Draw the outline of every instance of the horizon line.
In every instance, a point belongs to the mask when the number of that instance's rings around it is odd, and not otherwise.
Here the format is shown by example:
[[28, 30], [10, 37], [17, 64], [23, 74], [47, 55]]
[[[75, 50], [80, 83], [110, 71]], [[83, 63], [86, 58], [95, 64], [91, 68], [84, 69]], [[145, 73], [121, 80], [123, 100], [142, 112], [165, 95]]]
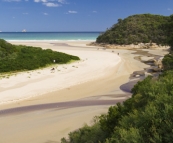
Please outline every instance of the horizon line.
[[80, 33], [85, 32], [105, 32], [103, 31], [28, 31], [24, 32], [20, 31], [0, 31], [0, 33], [11, 33], [9, 32], [14, 33], [27, 33], [38, 32], [42, 33], [40, 32], [44, 32], [47, 33], [45, 32], [49, 33], [50, 32], [55, 33], [59, 33], [63, 32], [64, 33], [69, 33], [67, 32], [71, 33], [78, 32]]

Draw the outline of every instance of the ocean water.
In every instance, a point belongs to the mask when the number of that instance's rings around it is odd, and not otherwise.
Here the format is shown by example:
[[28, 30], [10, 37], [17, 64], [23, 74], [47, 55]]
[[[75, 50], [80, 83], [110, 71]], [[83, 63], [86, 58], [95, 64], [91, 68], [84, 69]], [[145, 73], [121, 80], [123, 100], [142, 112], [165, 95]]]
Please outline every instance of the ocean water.
[[13, 41], [22, 40], [72, 40], [70, 41], [75, 40], [82, 40], [80, 41], [86, 40], [90, 40], [95, 41], [97, 37], [102, 33], [100, 32], [0, 32], [0, 39], [9, 40], [15, 40]]

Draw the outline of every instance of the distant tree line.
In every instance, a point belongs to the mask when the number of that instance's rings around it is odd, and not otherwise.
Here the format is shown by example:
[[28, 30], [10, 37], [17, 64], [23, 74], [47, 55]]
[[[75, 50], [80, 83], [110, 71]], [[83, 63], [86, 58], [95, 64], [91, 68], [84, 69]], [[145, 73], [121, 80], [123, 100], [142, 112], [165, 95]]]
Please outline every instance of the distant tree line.
[[118, 23], [113, 25], [112, 27], [99, 36], [98, 37], [96, 41], [98, 43], [103, 43], [114, 44], [125, 45], [143, 43], [149, 43], [151, 42], [163, 45], [167, 45], [167, 38], [169, 30], [167, 29], [167, 25], [171, 18], [171, 16], [166, 16], [147, 14], [141, 14], [139, 15], [133, 15], [128, 17], [123, 20], [122, 19], [118, 19]]
[[172, 14], [169, 18], [168, 23], [165, 24], [166, 28], [167, 37], [168, 37], [166, 42], [169, 46], [170, 45], [172, 52], [173, 50], [173, 16]]
[[[45, 50], [38, 47], [25, 46], [21, 45], [13, 45], [9, 43], [2, 39], [0, 39], [0, 73], [5, 72], [17, 71], [28, 70], [32, 70], [52, 64], [63, 64], [71, 61], [72, 60], [79, 60], [79, 57], [70, 55], [64, 53], [53, 51], [50, 49], [45, 49]], [[55, 63], [53, 62], [54, 60], [55, 62]]]

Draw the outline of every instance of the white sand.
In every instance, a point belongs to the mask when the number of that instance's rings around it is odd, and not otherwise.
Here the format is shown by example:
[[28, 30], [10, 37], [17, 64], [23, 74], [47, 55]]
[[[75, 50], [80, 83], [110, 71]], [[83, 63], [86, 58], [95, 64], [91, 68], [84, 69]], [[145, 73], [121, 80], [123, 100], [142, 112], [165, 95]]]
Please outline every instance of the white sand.
[[143, 61], [147, 61], [153, 59], [155, 57], [148, 57], [145, 56], [141, 57], [142, 62]]
[[[55, 71], [51, 73], [51, 68], [52, 67], [43, 69], [26, 72], [25, 72], [11, 76], [8, 78], [4, 78], [0, 80], [0, 104], [15, 101], [26, 99], [35, 96], [39, 96], [46, 93], [57, 90], [70, 87], [71, 86], [82, 83], [99, 78], [105, 75], [121, 61], [120, 57], [115, 53], [113, 53], [105, 51], [99, 51], [95, 49], [82, 50], [70, 49], [70, 47], [67, 49], [62, 49], [62, 48], [57, 51], [59, 51], [78, 56], [81, 60], [74, 63], [68, 64], [51, 66], [55, 67]], [[52, 44], [46, 43], [46, 47], [49, 48], [56, 50], [55, 46]], [[45, 43], [42, 44], [38, 43], [34, 43], [34, 45], [40, 44], [38, 46], [44, 47]], [[31, 43], [25, 41], [24, 45], [30, 45]], [[19, 42], [15, 42], [16, 45]]]

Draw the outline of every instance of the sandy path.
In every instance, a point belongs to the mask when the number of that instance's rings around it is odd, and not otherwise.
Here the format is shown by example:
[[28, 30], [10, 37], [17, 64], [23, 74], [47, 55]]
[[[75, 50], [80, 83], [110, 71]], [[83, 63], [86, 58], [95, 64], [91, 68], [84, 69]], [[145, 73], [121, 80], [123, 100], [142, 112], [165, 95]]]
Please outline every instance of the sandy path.
[[[74, 130], [80, 127], [86, 123], [91, 123], [93, 117], [102, 113], [106, 113], [107, 109], [111, 104], [114, 105], [114, 103], [109, 103], [109, 105], [100, 104], [100, 102], [98, 107], [98, 102], [111, 101], [113, 100], [118, 101], [127, 99], [129, 95], [121, 90], [120, 91], [120, 86], [130, 81], [129, 77], [134, 71], [143, 70], [143, 68], [148, 67], [148, 66], [134, 59], [136, 55], [130, 54], [134, 51], [120, 50], [114, 50], [114, 54], [111, 50], [97, 50], [97, 48], [86, 48], [85, 46], [86, 42], [66, 42], [66, 44], [55, 48], [54, 44], [44, 43], [25, 43], [31, 45], [43, 46], [43, 48], [49, 47], [53, 49], [56, 49], [68, 52], [69, 51], [73, 53], [81, 46], [80, 50], [86, 54], [89, 50], [90, 51], [95, 54], [101, 53], [106, 55], [106, 59], [107, 58], [111, 57], [107, 55], [115, 55], [115, 53], [120, 53], [121, 61], [116, 65], [112, 65], [106, 68], [101, 66], [98, 70], [104, 71], [104, 75], [99, 75], [99, 77], [82, 83], [83, 84], [71, 85], [71, 86], [57, 91], [57, 90], [45, 94], [41, 96], [36, 96], [23, 101], [18, 101], [8, 104], [0, 105], [0, 108], [4, 110], [10, 108], [35, 105], [56, 103], [55, 105], [60, 102], [66, 102], [68, 107], [68, 103], [80, 103], [80, 107], [76, 105], [73, 106], [73, 108], [67, 108], [64, 106], [61, 108], [55, 107], [36, 110], [32, 110], [28, 112], [20, 112], [22, 113], [16, 111], [5, 116], [2, 114], [0, 114], [0, 126], [2, 130], [0, 132], [0, 142], [7, 143], [11, 142], [16, 143], [58, 143], [62, 137], [67, 136], [69, 132]], [[93, 104], [87, 104], [92, 100]], [[68, 44], [74, 47], [68, 47], [67, 44]], [[102, 59], [104, 63], [105, 59]], [[18, 85], [19, 87], [22, 85]]]

